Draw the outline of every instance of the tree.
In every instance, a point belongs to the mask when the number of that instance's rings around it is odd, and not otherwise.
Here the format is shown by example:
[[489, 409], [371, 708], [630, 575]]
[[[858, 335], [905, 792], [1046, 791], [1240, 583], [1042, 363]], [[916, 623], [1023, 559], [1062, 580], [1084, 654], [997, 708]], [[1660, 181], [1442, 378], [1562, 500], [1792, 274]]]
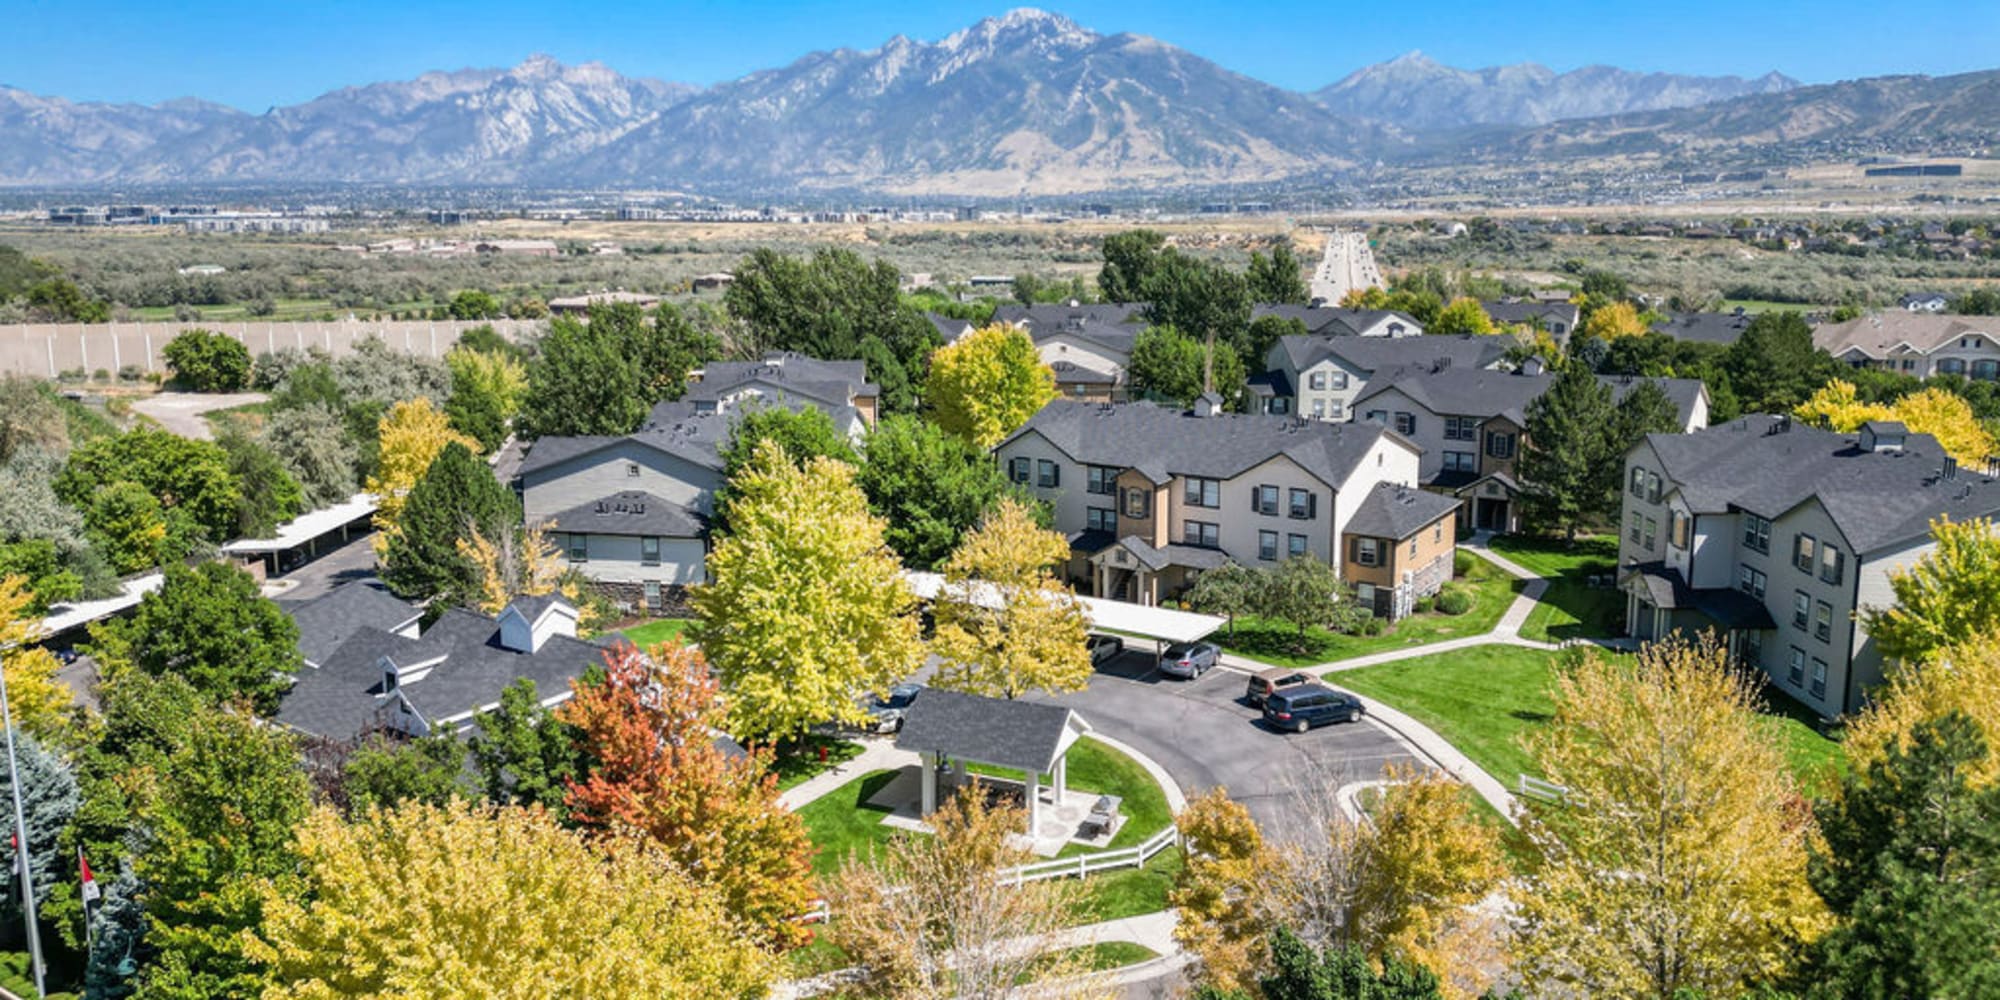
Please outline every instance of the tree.
[[140, 484], [158, 503], [162, 510], [182, 514], [190, 533], [214, 542], [229, 539], [236, 525], [241, 486], [229, 470], [227, 453], [215, 443], [188, 439], [163, 430], [141, 427], [116, 436], [99, 438], [72, 452], [55, 488], [60, 498], [74, 506], [87, 510], [100, 490], [122, 481]]
[[1785, 413], [1802, 403], [1838, 366], [1825, 352], [1813, 347], [1810, 328], [1797, 312], [1763, 312], [1749, 322], [1738, 341], [1722, 354], [1720, 366], [1745, 413]]
[[938, 687], [1012, 699], [1034, 690], [1058, 694], [1085, 689], [1094, 668], [1086, 647], [1087, 619], [1073, 592], [1050, 571], [1068, 560], [1071, 551], [1063, 534], [1039, 527], [1026, 503], [1003, 497], [982, 524], [967, 535], [943, 566], [944, 588], [931, 607], [935, 623], [932, 653], [941, 661], [932, 683]]
[[283, 732], [231, 711], [207, 712], [190, 721], [186, 744], [169, 756], [156, 800], [146, 807], [143, 819], [152, 836], [150, 846], [134, 860], [135, 873], [146, 884], [147, 944], [158, 956], [142, 975], [141, 996], [181, 999], [258, 997], [270, 982], [263, 962], [246, 947], [246, 932], [257, 927], [268, 896], [297, 897], [293, 829], [307, 813], [307, 787], [291, 738]]
[[[1262, 996], [1268, 1000], [1439, 1000], [1443, 999], [1436, 976], [1425, 968], [1391, 957], [1376, 963], [1357, 947], [1329, 946], [1317, 954], [1288, 929], [1280, 928], [1270, 939], [1273, 973], [1260, 981]], [[1236, 1000], [1245, 994], [1196, 993], [1196, 1000]]]
[[[1636, 383], [1614, 406], [1614, 428], [1608, 457], [1622, 470], [1624, 456], [1650, 433], [1679, 433], [1681, 426], [1678, 408], [1657, 381], [1646, 379]], [[1607, 486], [1615, 497], [1619, 487], [1615, 474]], [[1616, 501], [1607, 500], [1607, 511]]]
[[1791, 415], [1803, 423], [1841, 433], [1852, 433], [1869, 421], [1895, 419], [1893, 410], [1887, 406], [1862, 401], [1858, 396], [1855, 383], [1842, 379], [1831, 379], [1791, 411]]
[[915, 409], [917, 383], [926, 357], [939, 341], [937, 330], [900, 296], [900, 274], [887, 260], [870, 264], [847, 249], [820, 249], [809, 258], [791, 257], [766, 248], [752, 252], [733, 271], [735, 279], [725, 296], [728, 312], [742, 323], [748, 345], [758, 351], [789, 350], [824, 359], [864, 359], [869, 379], [881, 387], [885, 412], [910, 412]]
[[505, 440], [510, 422], [518, 411], [527, 387], [526, 370], [519, 361], [507, 354], [478, 352], [459, 345], [447, 354], [445, 360], [452, 373], [452, 389], [445, 406], [445, 413], [452, 428], [479, 441], [482, 451], [491, 453]]
[[34, 599], [21, 576], [0, 576], [0, 668], [4, 673], [13, 720], [19, 730], [59, 746], [74, 738], [70, 725], [73, 692], [56, 676], [61, 666], [51, 652], [33, 644], [42, 637], [41, 620], [33, 608]]
[[1559, 802], [1531, 805], [1523, 827], [1540, 858], [1537, 867], [1510, 890], [1521, 926], [1516, 958], [1530, 991], [1561, 990], [1590, 995], [1672, 996], [1683, 990], [1733, 994], [1776, 977], [1826, 920], [1805, 879], [1805, 844], [1809, 829], [1796, 808], [1798, 797], [1781, 747], [1757, 714], [1754, 690], [1711, 635], [1695, 643], [1675, 638], [1645, 646], [1632, 666], [1593, 654], [1555, 683], [1555, 716], [1529, 743], [1545, 778], [1566, 790]]
[[511, 493], [497, 481], [489, 468], [461, 443], [448, 443], [408, 494], [395, 533], [390, 536], [382, 554], [382, 579], [400, 594], [426, 600], [443, 595], [456, 602], [476, 599], [481, 587], [479, 568], [460, 550], [460, 543], [475, 534], [494, 539], [513, 531], [521, 516]]
[[1141, 229], [1114, 234], [1105, 238], [1101, 250], [1104, 261], [1097, 282], [1104, 301], [1116, 303], [1146, 302], [1143, 290], [1144, 281], [1165, 246], [1165, 235], [1157, 231]]
[[458, 292], [451, 301], [448, 308], [452, 318], [459, 320], [480, 320], [500, 318], [503, 313], [498, 300], [492, 295], [484, 291], [468, 289]]
[[[104, 554], [89, 540], [82, 512], [61, 500], [53, 487], [64, 464], [61, 458], [36, 444], [22, 445], [0, 465], [0, 547], [11, 547], [15, 552], [11, 559], [0, 557], [7, 566], [0, 574], [27, 573], [38, 600], [53, 602], [78, 596], [93, 599], [109, 596], [117, 590], [117, 580]], [[53, 548], [55, 563], [50, 566], [34, 548], [42, 542]], [[67, 597], [70, 581], [73, 577], [77, 592]]]
[[1469, 297], [1460, 297], [1454, 299], [1441, 310], [1434, 321], [1425, 328], [1425, 332], [1433, 334], [1491, 334], [1497, 331], [1495, 326], [1479, 301]]
[[57, 322], [102, 323], [110, 320], [110, 303], [90, 297], [74, 282], [64, 277], [51, 277], [28, 288], [24, 298], [31, 313], [46, 320]]
[[355, 443], [348, 435], [340, 413], [316, 402], [300, 408], [274, 411], [267, 420], [263, 432], [263, 443], [278, 459], [297, 482], [307, 503], [315, 509], [346, 501], [355, 493], [356, 471], [359, 455]]
[[376, 473], [367, 479], [367, 491], [377, 497], [377, 509], [372, 521], [378, 533], [373, 543], [378, 557], [384, 556], [393, 537], [401, 530], [402, 517], [408, 495], [448, 445], [456, 443], [469, 452], [478, 450], [478, 441], [450, 429], [447, 417], [425, 398], [395, 403], [378, 424], [379, 458]]
[[477, 525], [454, 542], [457, 552], [471, 567], [474, 584], [466, 599], [480, 610], [497, 617], [515, 598], [561, 592], [584, 615], [582, 592], [560, 550], [548, 539], [545, 522], [504, 528], [491, 538]]
[[1234, 350], [1243, 350], [1252, 307], [1245, 278], [1216, 262], [1189, 257], [1170, 249], [1162, 253], [1145, 276], [1142, 288], [1148, 321], [1154, 325], [1174, 327], [1199, 341], [1227, 343]]
[[377, 1000], [418, 995], [453, 1000], [571, 996], [759, 998], [767, 994], [779, 971], [773, 957], [740, 935], [718, 895], [701, 888], [656, 851], [623, 847], [608, 857], [540, 811], [412, 804], [345, 823], [331, 810], [317, 810], [298, 828], [299, 890], [266, 889], [260, 900], [264, 914], [246, 950], [271, 970], [267, 1000], [349, 997]]
[[1271, 349], [1285, 336], [1307, 336], [1308, 331], [1303, 321], [1295, 317], [1284, 317], [1276, 315], [1265, 315], [1252, 320], [1246, 334], [1246, 348], [1240, 356], [1246, 364], [1266, 368]]
[[849, 466], [819, 457], [802, 469], [794, 466], [778, 443], [764, 442], [746, 468], [732, 481], [731, 532], [715, 544], [708, 562], [708, 582], [693, 589], [692, 599], [699, 618], [693, 637], [714, 664], [731, 701], [730, 731], [746, 737], [786, 737], [825, 721], [860, 721], [856, 697], [868, 690], [883, 690], [913, 672], [923, 655], [913, 595], [886, 545], [882, 520], [869, 514]]
[[1257, 303], [1302, 305], [1309, 303], [1310, 291], [1304, 276], [1304, 267], [1294, 253], [1289, 238], [1279, 238], [1268, 258], [1257, 252], [1252, 252], [1246, 274], [1246, 279], [1252, 300]]
[[1205, 391], [1215, 391], [1232, 405], [1240, 399], [1245, 381], [1242, 364], [1235, 352], [1227, 343], [1204, 344], [1171, 327], [1153, 326], [1142, 331], [1136, 336], [1128, 367], [1128, 374], [1132, 385], [1136, 390], [1182, 405], [1188, 405]]
[[60, 456], [66, 453], [70, 444], [66, 419], [61, 406], [41, 381], [13, 373], [0, 374], [0, 462], [7, 461], [24, 448], [37, 448]]
[[1632, 302], [1620, 300], [1592, 310], [1577, 331], [1580, 335], [1608, 342], [1613, 342], [1625, 338], [1646, 336], [1651, 329]]
[[1268, 935], [1273, 929], [1274, 913], [1267, 884], [1275, 862], [1248, 810], [1219, 787], [1191, 800], [1175, 821], [1186, 845], [1185, 863], [1168, 895], [1168, 903], [1181, 914], [1173, 934], [1176, 942], [1199, 958], [1199, 982], [1220, 990], [1247, 993], [1255, 988], [1257, 975], [1268, 963]]
[[535, 681], [522, 677], [503, 690], [498, 709], [475, 716], [475, 731], [469, 741], [469, 750], [481, 778], [482, 791], [488, 800], [499, 805], [525, 805], [560, 810], [567, 796], [568, 786], [580, 768], [577, 733], [540, 702]]
[[1904, 423], [1908, 431], [1933, 435], [1948, 456], [1971, 468], [1984, 468], [1988, 459], [2000, 453], [2000, 445], [1972, 411], [1965, 398], [1943, 388], [1931, 387], [1907, 395], [1898, 400], [1893, 408], [1894, 418]]
[[172, 527], [185, 528], [185, 524], [170, 526], [167, 516], [154, 496], [138, 483], [122, 480], [105, 486], [90, 499], [85, 515], [90, 543], [105, 552], [113, 568], [122, 574], [160, 566], [185, 556], [188, 546], [186, 531], [175, 532]]
[[105, 620], [91, 626], [92, 651], [110, 672], [130, 666], [154, 676], [173, 674], [184, 678], [213, 703], [247, 700], [264, 717], [274, 713], [291, 676], [301, 668], [297, 625], [275, 604], [261, 595], [255, 578], [227, 563], [204, 562], [194, 567], [168, 565], [161, 588], [145, 595], [131, 617]]
[[[16, 729], [8, 737], [14, 741], [12, 765], [20, 775], [20, 801], [26, 833], [28, 864], [38, 906], [46, 903], [54, 886], [72, 871], [73, 860], [59, 840], [81, 802], [75, 774], [63, 758], [45, 747], [32, 734]], [[22, 918], [21, 866], [10, 822], [8, 839], [0, 843], [0, 856], [7, 864], [5, 903], [0, 905], [0, 913], [17, 922]], [[6, 769], [0, 767], [0, 800], [12, 808], [13, 784]]]
[[1339, 578], [1331, 566], [1309, 555], [1290, 556], [1269, 572], [1259, 589], [1258, 610], [1260, 614], [1293, 624], [1301, 641], [1308, 627], [1327, 623], [1337, 612], [1337, 606], [1343, 603]]
[[724, 464], [723, 473], [725, 480], [732, 480], [751, 463], [764, 442], [771, 441], [779, 445], [796, 466], [803, 467], [814, 459], [824, 457], [852, 466], [859, 462], [851, 441], [834, 423], [827, 411], [813, 405], [794, 409], [782, 406], [759, 406], [744, 410], [731, 425], [728, 440], [717, 450]]
[[200, 329], [190, 329], [176, 336], [164, 348], [162, 352], [178, 384], [193, 392], [235, 392], [249, 385], [252, 361], [249, 351], [243, 343], [227, 335]]
[[1986, 518], [1955, 522], [1942, 516], [1929, 525], [1936, 546], [1907, 568], [1890, 569], [1889, 580], [1896, 602], [1889, 608], [1863, 607], [1860, 618], [1883, 655], [1912, 664], [1930, 660], [1936, 651], [1965, 638], [1990, 634], [2000, 627], [2000, 534]]
[[275, 454], [253, 439], [239, 431], [231, 430], [219, 436], [217, 442], [227, 456], [228, 470], [240, 485], [234, 529], [235, 536], [245, 538], [266, 538], [274, 536], [279, 525], [307, 511], [303, 490]]
[[782, 947], [803, 944], [807, 934], [795, 919], [811, 907], [814, 897], [811, 875], [812, 847], [799, 815], [779, 805], [776, 776], [768, 772], [769, 752], [735, 757], [717, 745], [716, 730], [723, 718], [718, 686], [701, 654], [675, 641], [644, 653], [626, 643], [607, 653], [605, 682], [579, 689], [558, 715], [578, 732], [578, 744], [592, 764], [588, 774], [570, 781], [566, 805], [577, 825], [612, 835], [634, 831], [661, 849], [683, 871], [722, 894], [729, 912], [743, 921], [766, 944]]
[[1054, 372], [1039, 356], [1034, 344], [1022, 328], [998, 323], [975, 330], [933, 353], [925, 383], [925, 395], [933, 421], [978, 448], [988, 450], [1014, 431], [1056, 396]]
[[1257, 571], [1232, 560], [1217, 568], [1202, 573], [1186, 596], [1187, 604], [1196, 611], [1227, 616], [1229, 633], [1233, 638], [1234, 620], [1237, 615], [1255, 613], [1263, 606], [1262, 593], [1265, 577]]
[[1515, 472], [1522, 482], [1523, 516], [1573, 538], [1587, 523], [1604, 518], [1616, 495], [1617, 476], [1622, 475], [1623, 453], [1613, 455], [1618, 420], [1609, 389], [1583, 365], [1572, 365], [1556, 376], [1547, 391], [1529, 403], [1525, 416], [1525, 440]]
[[378, 733], [368, 739], [347, 758], [341, 770], [340, 789], [352, 814], [361, 816], [371, 809], [393, 809], [411, 801], [439, 807], [463, 798], [465, 747], [449, 729], [441, 726], [429, 735], [413, 740], [398, 740]]
[[1005, 873], [1029, 855], [1011, 842], [1024, 821], [1018, 810], [991, 808], [977, 787], [948, 799], [928, 818], [935, 832], [929, 836], [900, 833], [870, 859], [849, 858], [825, 886], [829, 906], [840, 918], [827, 926], [827, 935], [863, 972], [857, 987], [860, 995], [908, 1000], [947, 1000], [959, 997], [1067, 996], [1065, 989], [1082, 992], [1077, 963], [1020, 944], [1045, 939], [1069, 922], [1078, 903], [1075, 882], [1061, 878], [1017, 884]]
[[1983, 996], [2000, 987], [2000, 831], [2000, 786], [1973, 783], [1991, 752], [1975, 724], [1964, 713], [1953, 712], [1918, 723], [1907, 735], [1908, 746], [1895, 746], [1843, 779], [1840, 796], [1816, 807], [1825, 844], [1812, 848], [1811, 884], [1840, 921], [1818, 945], [1814, 980], [1831, 996]]
[[723, 344], [715, 334], [692, 323], [683, 312], [669, 303], [663, 303], [655, 309], [653, 324], [640, 339], [640, 348], [634, 358], [640, 373], [642, 386], [650, 402], [681, 398], [686, 388], [688, 375], [692, 370], [723, 357]]
[[2000, 738], [2000, 631], [1988, 629], [1929, 654], [1921, 665], [1911, 664], [1893, 671], [1864, 711], [1846, 727], [1842, 744], [1852, 773], [1859, 774], [1895, 751], [1907, 752], [1913, 731], [1923, 722], [1958, 713], [1971, 721], [1989, 751], [1986, 757], [1972, 764], [1969, 777], [1974, 787], [1985, 787], [2000, 780], [2000, 755], [1990, 752]]
[[1000, 497], [1011, 490], [996, 461], [931, 422], [911, 415], [891, 415], [880, 421], [864, 440], [865, 461], [856, 469], [855, 480], [868, 498], [870, 510], [886, 524], [885, 541], [911, 569], [928, 570], [943, 561]]
[[30, 600], [29, 610], [37, 615], [46, 615], [51, 605], [72, 600], [81, 595], [83, 588], [80, 577], [64, 567], [55, 544], [51, 540], [38, 538], [0, 544], [0, 577], [18, 577], [24, 580]]
[[1493, 984], [1493, 970], [1479, 960], [1500, 951], [1507, 932], [1497, 919], [1474, 908], [1510, 874], [1498, 835], [1474, 813], [1463, 786], [1445, 773], [1413, 768], [1392, 768], [1379, 805], [1370, 813], [1372, 835], [1368, 839], [1367, 861], [1355, 888], [1356, 937], [1362, 950], [1375, 957], [1396, 956], [1437, 972], [1445, 981], [1445, 992], [1450, 996], [1482, 997]]
[[527, 390], [521, 401], [515, 428], [524, 439], [546, 436], [626, 435], [640, 428], [650, 405], [631, 345], [610, 322], [598, 322], [598, 310], [594, 308], [588, 324], [563, 315], [555, 318], [539, 344], [540, 353], [527, 370]]

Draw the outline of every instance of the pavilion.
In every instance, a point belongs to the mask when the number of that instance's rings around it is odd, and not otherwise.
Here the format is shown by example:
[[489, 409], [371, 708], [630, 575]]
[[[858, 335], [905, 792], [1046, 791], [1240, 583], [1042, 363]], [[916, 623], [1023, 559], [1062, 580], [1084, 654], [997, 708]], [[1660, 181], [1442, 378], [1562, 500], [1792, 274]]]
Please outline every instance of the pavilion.
[[938, 807], [938, 778], [941, 767], [951, 761], [960, 780], [965, 779], [964, 765], [970, 762], [1024, 771], [1029, 833], [1032, 837], [1040, 831], [1041, 774], [1051, 775], [1055, 802], [1061, 803], [1067, 787], [1066, 754], [1078, 739], [1091, 732], [1091, 725], [1069, 708], [929, 688], [910, 705], [894, 745], [899, 749], [916, 752], [922, 758], [920, 815], [927, 816]]

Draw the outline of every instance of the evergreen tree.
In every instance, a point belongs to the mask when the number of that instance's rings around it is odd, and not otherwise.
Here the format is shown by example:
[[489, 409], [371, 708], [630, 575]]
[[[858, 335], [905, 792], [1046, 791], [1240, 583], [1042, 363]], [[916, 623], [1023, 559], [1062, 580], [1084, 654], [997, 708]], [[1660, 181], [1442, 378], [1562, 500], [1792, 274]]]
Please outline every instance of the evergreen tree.
[[503, 690], [498, 709], [476, 716], [476, 729], [470, 740], [470, 754], [481, 779], [482, 790], [489, 801], [500, 805], [537, 805], [562, 813], [568, 785], [581, 771], [576, 732], [541, 704], [535, 681], [522, 677]]
[[1525, 418], [1526, 441], [1515, 470], [1523, 485], [1521, 500], [1524, 520], [1559, 529], [1572, 540], [1583, 526], [1606, 516], [1605, 469], [1614, 462], [1622, 470], [1622, 454], [1615, 457], [1613, 435], [1617, 422], [1610, 389], [1582, 365], [1571, 365], [1556, 377], [1548, 390], [1529, 404]]
[[1803, 402], [1840, 368], [1829, 355], [1813, 346], [1811, 328], [1797, 312], [1763, 312], [1749, 322], [1739, 339], [1721, 357], [1720, 365], [1744, 413], [1787, 413]]
[[[11, 734], [14, 740], [14, 763], [21, 777], [21, 804], [27, 832], [29, 870], [33, 878], [37, 905], [45, 904], [58, 881], [72, 876], [74, 861], [59, 840], [81, 803], [77, 779], [67, 761], [42, 746], [34, 736], [17, 729]], [[0, 859], [8, 865], [4, 881], [7, 896], [0, 904], [0, 915], [19, 922], [22, 896], [19, 865], [9, 823], [10, 836], [0, 843]], [[0, 800], [11, 809], [12, 783], [5, 768], [0, 768]]]
[[453, 442], [442, 450], [407, 496], [398, 531], [389, 538], [384, 554], [383, 580], [399, 593], [419, 600], [441, 596], [457, 601], [476, 594], [480, 583], [476, 566], [459, 551], [458, 540], [470, 538], [475, 529], [490, 539], [511, 528], [521, 518], [513, 496], [463, 444]]

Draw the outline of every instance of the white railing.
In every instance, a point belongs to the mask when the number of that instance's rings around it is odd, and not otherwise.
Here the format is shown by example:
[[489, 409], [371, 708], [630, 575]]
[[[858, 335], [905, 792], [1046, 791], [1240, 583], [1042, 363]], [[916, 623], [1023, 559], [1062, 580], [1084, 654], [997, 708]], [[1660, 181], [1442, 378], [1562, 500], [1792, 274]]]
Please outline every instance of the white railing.
[[1524, 798], [1531, 798], [1547, 802], [1560, 803], [1566, 798], [1568, 791], [1566, 787], [1522, 773], [1517, 777], [1517, 795]]

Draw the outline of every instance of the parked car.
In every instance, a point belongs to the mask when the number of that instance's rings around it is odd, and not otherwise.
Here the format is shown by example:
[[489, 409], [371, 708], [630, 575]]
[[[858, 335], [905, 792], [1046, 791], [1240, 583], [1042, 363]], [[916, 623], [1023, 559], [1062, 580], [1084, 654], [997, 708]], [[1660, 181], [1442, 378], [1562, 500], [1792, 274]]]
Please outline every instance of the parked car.
[[902, 727], [907, 710], [923, 689], [923, 685], [913, 682], [895, 685], [886, 696], [870, 695], [863, 704], [871, 718], [870, 731], [885, 734], [899, 732]]
[[1365, 713], [1365, 707], [1356, 696], [1318, 684], [1308, 684], [1272, 694], [1264, 704], [1263, 717], [1266, 723], [1277, 729], [1303, 733], [1315, 725], [1358, 721]]
[[1190, 679], [1196, 678], [1219, 662], [1220, 650], [1218, 646], [1205, 642], [1172, 644], [1165, 650], [1159, 664], [1160, 671], [1166, 675]]
[[1087, 637], [1087, 647], [1092, 665], [1097, 666], [1115, 658], [1123, 652], [1124, 646], [1122, 638], [1115, 636], [1092, 634]]
[[1248, 680], [1245, 697], [1247, 702], [1255, 707], [1262, 707], [1272, 694], [1313, 683], [1314, 679], [1311, 674], [1280, 667], [1271, 667], [1254, 675]]

